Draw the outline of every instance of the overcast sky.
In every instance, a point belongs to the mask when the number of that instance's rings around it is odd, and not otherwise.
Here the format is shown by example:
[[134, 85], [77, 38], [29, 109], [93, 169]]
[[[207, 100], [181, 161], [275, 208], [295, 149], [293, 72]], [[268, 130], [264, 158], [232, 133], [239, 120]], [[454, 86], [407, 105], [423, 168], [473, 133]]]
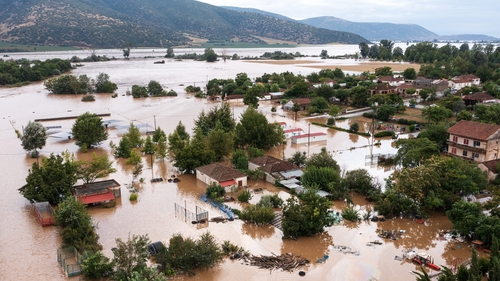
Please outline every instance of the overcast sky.
[[500, 38], [500, 0], [422, 0], [418, 1], [410, 0], [292, 0], [198, 0], [216, 6], [233, 6], [247, 8], [254, 8], [283, 15], [297, 20], [314, 17], [325, 16], [331, 16], [351, 21], [363, 22], [415, 23], [439, 35], [474, 34], [483, 34]]

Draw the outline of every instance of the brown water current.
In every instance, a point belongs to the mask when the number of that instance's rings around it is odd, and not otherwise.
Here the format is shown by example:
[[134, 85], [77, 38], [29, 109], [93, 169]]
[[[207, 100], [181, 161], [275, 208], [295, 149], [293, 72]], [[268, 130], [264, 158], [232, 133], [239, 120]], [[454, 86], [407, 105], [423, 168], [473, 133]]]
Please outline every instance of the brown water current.
[[[280, 230], [270, 226], [254, 226], [239, 221], [193, 225], [175, 214], [174, 204], [185, 206], [193, 212], [197, 206], [209, 211], [210, 217], [221, 216], [220, 212], [198, 198], [204, 191], [206, 186], [192, 175], [180, 175], [169, 161], [155, 161], [152, 167], [149, 158], [143, 157], [144, 169], [141, 177], [145, 178], [137, 202], [132, 203], [128, 200], [129, 192], [125, 185], [132, 181], [132, 168], [121, 159], [115, 159], [109, 146], [110, 140], [117, 144], [123, 131], [109, 128], [110, 138], [99, 147], [82, 154], [73, 141], [49, 137], [46, 146], [40, 151], [43, 156], [66, 151], [73, 153], [77, 159], [91, 159], [92, 153], [109, 155], [118, 171], [110, 176], [122, 184], [122, 197], [114, 208], [90, 207], [89, 212], [98, 225], [98, 232], [104, 255], [111, 257], [116, 238], [126, 239], [131, 234], [147, 234], [151, 241], [167, 241], [175, 232], [195, 238], [208, 230], [220, 241], [229, 240], [256, 255], [266, 255], [292, 252], [312, 260], [304, 279], [296, 273], [263, 270], [228, 259], [211, 270], [197, 272], [195, 277], [175, 277], [184, 280], [367, 280], [373, 277], [379, 280], [415, 280], [409, 271], [419, 269], [409, 261], [398, 261], [393, 258], [402, 255], [403, 249], [412, 248], [430, 253], [438, 265], [452, 265], [455, 259], [467, 259], [470, 255], [470, 248], [465, 244], [440, 240], [439, 233], [443, 230], [450, 230], [452, 226], [448, 219], [440, 214], [435, 214], [422, 225], [408, 219], [396, 219], [383, 222], [342, 223], [326, 229], [324, 233], [295, 240], [282, 240]], [[195, 81], [200, 84], [208, 78], [234, 78], [237, 72], [247, 72], [251, 78], [266, 72], [299, 71], [297, 66], [262, 65], [237, 62], [208, 64], [203, 62], [167, 61], [165, 65], [154, 65], [152, 60], [136, 60], [89, 64], [74, 71], [75, 74], [86, 74], [94, 78], [99, 72], [106, 72], [119, 87], [119, 96], [114, 99], [109, 95], [96, 95], [96, 102], [83, 103], [80, 96], [57, 96], [48, 94], [40, 82], [20, 88], [0, 88], [0, 164], [1, 178], [0, 215], [0, 280], [66, 280], [64, 274], [57, 262], [56, 251], [60, 245], [59, 228], [52, 226], [42, 228], [37, 221], [31, 205], [16, 190], [24, 184], [31, 164], [36, 160], [30, 159], [22, 148], [14, 130], [19, 130], [31, 120], [38, 118], [73, 116], [89, 111], [95, 113], [110, 113], [111, 117], [103, 119], [120, 119], [122, 126], [132, 122], [159, 126], [169, 134], [180, 120], [190, 131], [194, 120], [202, 110], [206, 110], [217, 104], [185, 94], [182, 89]], [[343, 170], [365, 168], [381, 182], [393, 171], [389, 168], [379, 167], [364, 160], [371, 153], [395, 153], [391, 140], [382, 140], [381, 145], [372, 147], [370, 138], [310, 125], [312, 121], [325, 122], [325, 119], [314, 120], [301, 118], [294, 122], [292, 114], [279, 109], [274, 115], [271, 111], [272, 102], [261, 102], [259, 109], [272, 121], [286, 121], [289, 128], [301, 128], [306, 131], [328, 133], [327, 141], [305, 145], [295, 145], [290, 142], [267, 152], [277, 157], [290, 157], [296, 151], [303, 151], [310, 155], [327, 146]], [[153, 78], [179, 93], [179, 97], [136, 99], [122, 94], [134, 84], [146, 84]], [[251, 188], [264, 187], [264, 191], [255, 193], [250, 203], [256, 203], [263, 194], [278, 193], [282, 199], [291, 197], [286, 191], [261, 181], [250, 183]], [[377, 229], [406, 231], [401, 239], [383, 241], [377, 235]], [[47, 126], [62, 126], [61, 131], [69, 131], [74, 120], [43, 122]], [[176, 174], [181, 181], [177, 183], [149, 183], [152, 177], [167, 178]], [[372, 205], [359, 196], [354, 195], [354, 202], [362, 211]], [[338, 252], [334, 246], [347, 246], [359, 252], [358, 256]], [[237, 119], [246, 107], [241, 104], [233, 103], [234, 115]], [[348, 128], [352, 120], [337, 121], [339, 127]], [[368, 128], [368, 121], [359, 117], [360, 128]], [[334, 210], [345, 208], [344, 202], [334, 202]], [[366, 246], [366, 242], [381, 240], [383, 245]], [[325, 263], [316, 264], [316, 260], [329, 254]], [[242, 208], [241, 203], [233, 202], [229, 206]], [[302, 67], [303, 74], [314, 70]]]

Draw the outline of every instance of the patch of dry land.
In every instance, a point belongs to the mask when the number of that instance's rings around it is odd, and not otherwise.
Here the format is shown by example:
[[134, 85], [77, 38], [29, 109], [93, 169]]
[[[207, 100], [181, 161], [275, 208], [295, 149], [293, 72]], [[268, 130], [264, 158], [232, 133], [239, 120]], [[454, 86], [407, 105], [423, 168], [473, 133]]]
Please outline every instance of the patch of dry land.
[[[309, 64], [316, 64], [320, 63], [320, 62], [312, 60], [245, 60], [245, 62], [258, 63], [268, 64], [283, 65], [290, 65]], [[328, 68], [326, 67], [318, 67], [321, 68]], [[311, 67], [315, 67], [317, 66], [313, 66]]]
[[391, 62], [369, 61], [354, 61], [342, 60], [337, 65], [334, 60], [324, 60], [320, 61], [310, 60], [249, 60], [245, 62], [269, 64], [282, 65], [299, 65], [306, 66], [311, 68], [326, 69], [332, 69], [339, 68], [345, 71], [351, 71], [362, 72], [366, 71], [371, 72], [375, 72], [375, 69], [378, 68], [387, 66], [391, 67], [393, 71], [397, 72], [401, 72], [408, 68], [413, 68], [418, 72], [420, 68], [420, 64], [401, 62]]

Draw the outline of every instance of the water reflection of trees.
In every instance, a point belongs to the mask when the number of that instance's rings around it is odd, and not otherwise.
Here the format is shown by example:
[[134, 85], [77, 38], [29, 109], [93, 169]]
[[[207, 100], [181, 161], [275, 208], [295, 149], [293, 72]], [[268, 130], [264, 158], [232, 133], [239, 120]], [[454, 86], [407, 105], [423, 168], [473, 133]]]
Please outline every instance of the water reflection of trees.
[[290, 239], [284, 239], [281, 248], [281, 253], [293, 253], [296, 255], [300, 255], [311, 260], [311, 262], [323, 257], [326, 253], [327, 255], [329, 251], [328, 247], [333, 245], [333, 239], [328, 232], [322, 232], [324, 233], [317, 234], [311, 237], [301, 237], [296, 240]]
[[266, 225], [261, 225], [261, 226], [249, 223], [243, 223], [242, 226], [242, 234], [250, 236], [252, 239], [256, 239], [260, 240], [262, 239], [269, 238], [274, 235], [275, 231], [275, 227], [274, 226]]

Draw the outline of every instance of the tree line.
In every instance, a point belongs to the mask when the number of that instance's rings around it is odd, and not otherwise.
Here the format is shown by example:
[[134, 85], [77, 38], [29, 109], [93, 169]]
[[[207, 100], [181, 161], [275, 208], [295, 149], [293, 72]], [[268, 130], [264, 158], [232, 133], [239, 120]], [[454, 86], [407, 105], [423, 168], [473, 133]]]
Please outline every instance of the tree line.
[[0, 85], [10, 85], [20, 83], [26, 83], [43, 80], [47, 78], [65, 73], [72, 69], [70, 61], [59, 59], [51, 59], [44, 61], [37, 60], [33, 61], [30, 61], [26, 59], [4, 61], [3, 59], [0, 59]]

